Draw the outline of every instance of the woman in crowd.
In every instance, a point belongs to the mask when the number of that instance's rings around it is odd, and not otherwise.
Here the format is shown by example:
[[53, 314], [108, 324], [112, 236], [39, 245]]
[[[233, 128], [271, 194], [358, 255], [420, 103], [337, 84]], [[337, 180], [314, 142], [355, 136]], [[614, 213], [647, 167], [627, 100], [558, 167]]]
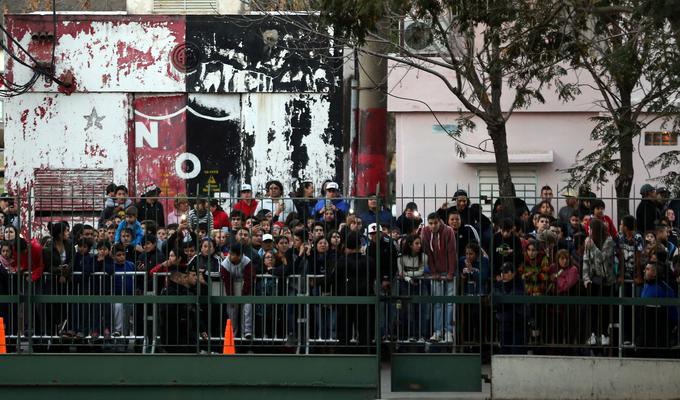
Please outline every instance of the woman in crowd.
[[185, 221], [187, 217], [190, 208], [188, 198], [183, 194], [178, 194], [175, 198], [173, 204], [174, 208], [169, 214], [167, 220], [168, 225], [173, 224], [180, 224], [180, 222]]
[[[613, 284], [615, 283], [614, 264], [615, 243], [608, 233], [608, 229], [604, 221], [593, 217], [590, 223], [590, 230], [588, 240], [586, 238], [582, 269], [583, 286], [591, 297], [611, 297], [613, 293]], [[607, 305], [594, 305], [590, 307], [590, 327], [591, 335], [587, 343], [593, 345], [598, 344], [609, 346], [609, 326], [612, 314], [612, 307]]]

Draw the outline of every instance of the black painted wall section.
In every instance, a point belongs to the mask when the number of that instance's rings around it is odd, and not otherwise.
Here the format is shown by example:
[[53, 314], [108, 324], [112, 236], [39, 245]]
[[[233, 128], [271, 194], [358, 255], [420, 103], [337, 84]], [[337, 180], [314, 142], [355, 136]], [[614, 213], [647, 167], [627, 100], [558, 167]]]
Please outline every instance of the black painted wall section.
[[[240, 92], [326, 92], [340, 89], [342, 76], [342, 48], [330, 46], [332, 42], [327, 35], [314, 33], [300, 27], [316, 27], [310, 17], [297, 15], [273, 16], [250, 15], [225, 17], [213, 16], [186, 16], [186, 42], [196, 53], [195, 57], [196, 63], [195, 70], [187, 76], [187, 91], [207, 93]], [[246, 90], [240, 85], [238, 73], [249, 83]]]
[[[196, 155], [201, 162], [201, 173], [195, 178], [187, 181], [188, 192], [195, 195], [207, 196], [219, 191], [234, 191], [241, 180], [241, 138], [240, 119], [238, 115], [224, 121], [217, 121], [197, 116], [192, 113], [187, 113], [187, 135], [186, 139], [187, 151]], [[189, 96], [188, 105], [200, 114], [218, 118], [222, 118], [227, 116], [224, 112], [218, 109], [203, 106]]]
[[[312, 178], [320, 184], [321, 177], [304, 176], [303, 170], [314, 170], [313, 165], [327, 150], [311, 148], [302, 142], [309, 135], [319, 136], [335, 150], [333, 164], [335, 171], [333, 178], [342, 183], [343, 164], [342, 129], [342, 48], [331, 48], [332, 39], [326, 36], [310, 33], [298, 26], [309, 26], [311, 19], [306, 16], [261, 16], [186, 16], [186, 27], [187, 67], [186, 89], [191, 99], [191, 93], [241, 94], [242, 120], [216, 121], [187, 114], [187, 150], [197, 155], [202, 163], [201, 174], [187, 184], [189, 192], [194, 193], [198, 185], [200, 194], [207, 194], [206, 189], [235, 192], [236, 186], [241, 182], [261, 179], [264, 173], [271, 179]], [[243, 118], [267, 119], [259, 109], [249, 108], [245, 93], [279, 94], [292, 93], [320, 94], [329, 102], [328, 125], [321, 131], [312, 131], [311, 114], [314, 109], [311, 102], [318, 101], [319, 96], [291, 96], [285, 107], [286, 115], [274, 116], [272, 120], [290, 119], [290, 128], [266, 126], [255, 132], [243, 131]], [[269, 173], [272, 164], [262, 162], [263, 157], [269, 158], [271, 149], [267, 148], [267, 154], [254, 154], [253, 149], [256, 140], [262, 140], [261, 135], [270, 143], [285, 139], [292, 163], [284, 177], [278, 172]], [[190, 101], [189, 105], [204, 115], [220, 117], [219, 109], [201, 109], [200, 105]], [[259, 159], [257, 171], [252, 160]]]

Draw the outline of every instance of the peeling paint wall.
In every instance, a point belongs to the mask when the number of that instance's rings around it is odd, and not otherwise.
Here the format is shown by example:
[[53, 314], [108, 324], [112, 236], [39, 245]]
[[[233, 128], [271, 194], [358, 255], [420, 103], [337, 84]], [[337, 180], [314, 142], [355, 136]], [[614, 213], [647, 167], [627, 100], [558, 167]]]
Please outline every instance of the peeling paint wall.
[[283, 21], [277, 18], [256, 15], [252, 16], [208, 17], [187, 16], [187, 26], [186, 41], [196, 47], [196, 69], [187, 75], [187, 91], [216, 93], [233, 92], [327, 92], [338, 89], [341, 84], [342, 50], [334, 47], [332, 41], [321, 35], [314, 35], [299, 27], [311, 24], [306, 17], [290, 15]]
[[[183, 92], [185, 88], [184, 74], [172, 64], [172, 53], [177, 45], [184, 42], [185, 20], [179, 16], [146, 16], [142, 17], [81, 15], [83, 16], [60, 16], [56, 34], [57, 44], [55, 51], [55, 75], [59, 76], [67, 71], [72, 71], [76, 77], [78, 91], [92, 92]], [[31, 35], [37, 31], [52, 32], [52, 16], [19, 15], [8, 18], [8, 27], [16, 39], [38, 60], [47, 62], [51, 60], [52, 42], [47, 40], [40, 41], [32, 40]], [[32, 71], [8, 58], [8, 68], [15, 80], [22, 82], [29, 81]], [[58, 91], [57, 84], [41, 81], [35, 86], [35, 91], [54, 92]], [[20, 52], [25, 62], [31, 61]], [[10, 43], [10, 48], [17, 48]]]
[[[222, 191], [236, 192], [240, 183], [249, 182], [259, 188], [269, 179], [278, 179], [288, 184], [297, 178], [342, 180], [341, 78], [342, 52], [325, 36], [313, 37], [291, 24], [260, 16], [187, 16], [59, 15], [55, 64], [56, 76], [72, 70], [76, 83], [75, 93], [69, 97], [57, 93], [57, 85], [40, 80], [32, 93], [7, 100], [8, 179], [11, 185], [31, 183], [33, 168], [113, 168], [116, 183], [129, 185], [137, 195], [145, 184], [156, 183], [169, 196], [182, 192], [207, 194]], [[53, 30], [51, 16], [18, 15], [7, 17], [7, 26], [23, 45], [40, 61], [51, 61], [51, 41], [31, 39], [33, 33]], [[8, 77], [20, 82], [30, 79], [31, 71], [10, 59], [7, 63]], [[41, 117], [41, 107], [52, 114]]]
[[56, 169], [62, 168], [101, 169], [113, 168], [116, 182], [127, 182], [127, 157], [128, 115], [129, 103], [127, 94], [74, 94], [70, 96], [58, 94], [31, 93], [16, 97], [5, 103], [5, 146], [6, 167], [5, 176], [10, 185], [24, 187], [32, 183], [35, 169], [47, 168]]
[[312, 179], [317, 182], [336, 177], [337, 162], [335, 150], [337, 145], [334, 141], [333, 134], [327, 130], [331, 105], [328, 96], [321, 94], [250, 94], [243, 97], [243, 128], [244, 142], [253, 144], [248, 150], [251, 154], [244, 154], [243, 159], [248, 160], [243, 167], [255, 188], [263, 189], [266, 182], [272, 179], [278, 179], [287, 184], [299, 178]]

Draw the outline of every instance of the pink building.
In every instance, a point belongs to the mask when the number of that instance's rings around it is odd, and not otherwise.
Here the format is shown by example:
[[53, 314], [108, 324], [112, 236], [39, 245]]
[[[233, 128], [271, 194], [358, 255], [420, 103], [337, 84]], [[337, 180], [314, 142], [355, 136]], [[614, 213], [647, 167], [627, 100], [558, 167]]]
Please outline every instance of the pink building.
[[[413, 198], [427, 212], [438, 206], [458, 188], [466, 189], [472, 197], [498, 195], [498, 189], [494, 153], [477, 150], [475, 146], [493, 150], [484, 122], [475, 117], [475, 132], [464, 133], [460, 140], [470, 146], [461, 144], [467, 155], [463, 159], [456, 154], [455, 141], [443, 131], [457, 128], [457, 119], [465, 109], [455, 96], [442, 84], [440, 79], [427, 73], [392, 64], [390, 68], [389, 89], [393, 95], [414, 100], [405, 100], [390, 96], [388, 100], [388, 111], [394, 115], [396, 134], [396, 191], [398, 197], [403, 197], [404, 204], [398, 201], [398, 209]], [[528, 109], [515, 111], [507, 124], [508, 142], [513, 179], [518, 195], [526, 198], [529, 205], [533, 205], [542, 185], [550, 185], [556, 193], [566, 186], [567, 177], [557, 170], [571, 166], [579, 150], [590, 151], [598, 144], [589, 139], [594, 124], [590, 119], [604, 110], [597, 104], [599, 93], [584, 87], [583, 92], [574, 102], [562, 103], [550, 89], [544, 90], [545, 104], [534, 103]], [[645, 133], [636, 141], [635, 178], [631, 196], [639, 197], [639, 187], [651, 178], [660, 175], [658, 170], [646, 170], [644, 165], [662, 152], [678, 148], [676, 135], [671, 135], [673, 145], [663, 144], [650, 133], [663, 131], [659, 121], [645, 129]], [[615, 197], [613, 176], [607, 186], [592, 189], [603, 198]], [[608, 211], [614, 213], [614, 201], [606, 200]], [[422, 103], [417, 100], [428, 103], [437, 117]], [[503, 106], [507, 109], [510, 96], [506, 96]], [[451, 72], [442, 70], [445, 75], [453, 78]], [[437, 196], [437, 200], [417, 198]], [[581, 83], [587, 78], [585, 73], [580, 76]]]

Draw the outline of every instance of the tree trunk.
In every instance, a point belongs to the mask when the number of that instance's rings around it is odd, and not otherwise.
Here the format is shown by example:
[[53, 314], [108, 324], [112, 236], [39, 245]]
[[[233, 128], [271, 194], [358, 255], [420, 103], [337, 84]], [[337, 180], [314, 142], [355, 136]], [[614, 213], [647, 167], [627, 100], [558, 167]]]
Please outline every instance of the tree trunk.
[[619, 220], [624, 216], [630, 214], [629, 199], [634, 176], [633, 155], [634, 150], [633, 139], [633, 124], [627, 123], [625, 128], [619, 134], [620, 170], [618, 176], [615, 181], [615, 185], [617, 198], [617, 215]]
[[487, 129], [488, 133], [492, 140], [495, 155], [496, 167], [498, 178], [500, 194], [503, 206], [503, 216], [512, 217], [516, 215], [514, 208], [514, 202], [513, 200], [516, 195], [515, 190], [510, 171], [510, 166], [508, 154], [507, 137], [505, 122], [500, 122], [493, 124], [488, 124]]
[[624, 216], [630, 214], [629, 199], [634, 176], [633, 155], [634, 150], [633, 139], [639, 133], [636, 122], [633, 118], [631, 111], [631, 104], [632, 92], [634, 85], [625, 85], [619, 82], [618, 87], [620, 92], [621, 104], [617, 112], [619, 116], [619, 120], [617, 124], [618, 132], [618, 139], [620, 163], [620, 170], [618, 176], [615, 181], [615, 185], [617, 198], [617, 215], [619, 220]]

